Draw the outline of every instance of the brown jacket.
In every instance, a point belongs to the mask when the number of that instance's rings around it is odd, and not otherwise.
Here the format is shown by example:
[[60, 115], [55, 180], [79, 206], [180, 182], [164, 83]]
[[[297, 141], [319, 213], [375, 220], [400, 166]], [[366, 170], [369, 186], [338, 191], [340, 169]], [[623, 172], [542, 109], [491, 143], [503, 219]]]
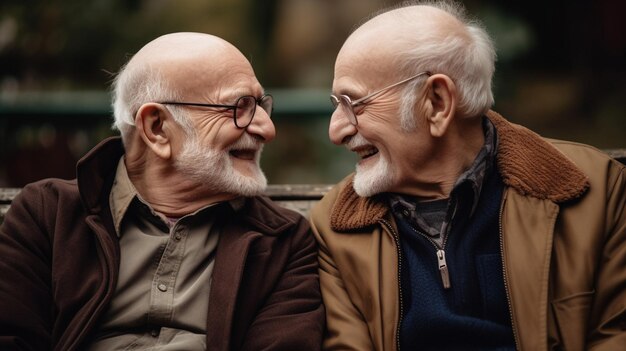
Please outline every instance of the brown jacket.
[[[90, 335], [111, 299], [118, 276], [120, 249], [108, 206], [108, 194], [118, 161], [123, 152], [120, 139], [108, 139], [79, 161], [77, 181], [45, 180], [26, 186], [13, 203], [0, 229], [0, 349], [76, 350], [89, 341]], [[248, 199], [243, 210], [234, 214], [224, 207], [224, 213], [219, 218], [223, 227], [216, 254], [207, 325], [207, 350], [320, 350], [324, 324], [324, 312], [319, 289], [315, 241], [305, 220], [294, 212], [279, 207], [263, 196]]]
[[[527, 129], [510, 123], [492, 111], [487, 115], [495, 125], [499, 139], [497, 166], [506, 186], [500, 212], [500, 231], [505, 283], [510, 308], [516, 346], [520, 350], [626, 350], [626, 171], [624, 166], [593, 148], [575, 143], [543, 139]], [[327, 317], [326, 350], [396, 350], [400, 306], [399, 291], [398, 235], [393, 218], [381, 197], [361, 198], [352, 190], [350, 175], [326, 195], [312, 211], [311, 217], [313, 229], [319, 244], [320, 278]]]

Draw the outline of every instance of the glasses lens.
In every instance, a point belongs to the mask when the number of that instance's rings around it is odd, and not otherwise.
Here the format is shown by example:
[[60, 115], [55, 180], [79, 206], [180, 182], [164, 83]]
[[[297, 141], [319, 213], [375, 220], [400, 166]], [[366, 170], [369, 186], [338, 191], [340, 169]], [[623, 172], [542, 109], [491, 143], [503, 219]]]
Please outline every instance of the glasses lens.
[[355, 125], [356, 127], [357, 123], [357, 120], [352, 106], [352, 102], [349, 97], [345, 95], [341, 95], [340, 98], [340, 105], [344, 113], [348, 118], [351, 124]]
[[235, 123], [238, 128], [244, 128], [248, 126], [251, 122], [254, 115], [256, 108], [256, 99], [251, 96], [243, 96], [238, 99], [236, 103], [235, 118]]
[[261, 99], [259, 104], [263, 110], [267, 113], [270, 118], [273, 110], [273, 98], [270, 94], [265, 94]]

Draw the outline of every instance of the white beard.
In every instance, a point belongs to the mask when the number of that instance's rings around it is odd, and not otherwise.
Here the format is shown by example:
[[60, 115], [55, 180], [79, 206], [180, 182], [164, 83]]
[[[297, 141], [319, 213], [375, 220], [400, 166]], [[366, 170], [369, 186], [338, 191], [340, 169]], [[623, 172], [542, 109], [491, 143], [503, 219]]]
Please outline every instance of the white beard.
[[263, 193], [267, 186], [267, 180], [259, 165], [260, 157], [263, 145], [244, 132], [237, 142], [230, 146], [230, 149], [243, 149], [260, 148], [255, 157], [255, 164], [249, 168], [250, 176], [243, 174], [234, 168], [228, 150], [220, 151], [200, 145], [195, 136], [190, 136], [184, 144], [182, 152], [176, 160], [174, 165], [180, 172], [210, 191], [217, 192], [223, 192], [245, 196], [254, 196]]
[[[388, 191], [393, 184], [395, 176], [393, 169], [386, 158], [379, 151], [378, 156], [378, 161], [372, 165], [362, 166], [357, 164], [356, 169], [356, 173], [353, 182], [353, 187], [356, 193], [362, 197], [369, 197], [384, 192]], [[370, 144], [367, 140], [359, 134], [357, 132], [346, 145], [350, 149], [358, 146]]]

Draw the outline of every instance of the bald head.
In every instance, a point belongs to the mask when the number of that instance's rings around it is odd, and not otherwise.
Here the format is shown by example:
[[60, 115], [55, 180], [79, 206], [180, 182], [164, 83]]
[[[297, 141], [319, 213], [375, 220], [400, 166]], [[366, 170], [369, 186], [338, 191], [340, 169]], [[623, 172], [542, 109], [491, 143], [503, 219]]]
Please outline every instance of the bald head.
[[[133, 131], [134, 123], [134, 114], [142, 104], [149, 102], [180, 100], [191, 101], [206, 101], [206, 93], [220, 89], [227, 77], [232, 78], [243, 77], [242, 81], [251, 85], [258, 84], [251, 65], [242, 53], [234, 46], [221, 38], [203, 33], [182, 32], [163, 35], [153, 40], [140, 49], [131, 59], [119, 74], [114, 84], [114, 103], [115, 127], [120, 130], [123, 138]], [[178, 121], [184, 126], [188, 123], [179, 117]]]
[[434, 2], [403, 7], [384, 12], [370, 19], [354, 31], [346, 41], [337, 58], [334, 75], [341, 75], [346, 67], [352, 68], [356, 65], [363, 65], [361, 69], [375, 72], [392, 78], [389, 82], [408, 77], [423, 71], [445, 74], [453, 80], [459, 89], [459, 113], [465, 116], [473, 116], [483, 114], [492, 105], [491, 81], [494, 69], [495, 51], [487, 32], [477, 23], [466, 18], [464, 7], [459, 4], [451, 2]]
[[127, 66], [131, 66], [135, 64], [158, 63], [166, 62], [170, 60], [182, 60], [191, 58], [213, 52], [217, 55], [221, 54], [221, 51], [231, 50], [237, 52], [239, 52], [233, 45], [218, 37], [209, 34], [188, 32], [181, 32], [163, 35], [149, 42], [138, 51], [129, 62]]
[[[462, 22], [451, 14], [441, 9], [423, 5], [417, 5], [396, 9], [377, 15], [356, 29], [346, 41], [341, 51], [357, 48], [379, 48], [372, 53], [386, 51], [381, 49], [388, 49], [401, 50], [408, 45], [424, 44], [431, 40], [441, 40], [447, 37], [454, 36], [463, 39], [468, 39], [467, 31]], [[388, 54], [394, 55], [394, 51]]]
[[[230, 70], [230, 64], [248, 66], [252, 70], [247, 60], [239, 50], [228, 42], [218, 37], [209, 34], [184, 32], [164, 35], [155, 39], [144, 46], [129, 62], [126, 69], [133, 69], [137, 67], [145, 67], [158, 68], [163, 76], [174, 86], [184, 88], [187, 83], [198, 80], [197, 74], [216, 73]], [[202, 68], [209, 68], [208, 72]]]

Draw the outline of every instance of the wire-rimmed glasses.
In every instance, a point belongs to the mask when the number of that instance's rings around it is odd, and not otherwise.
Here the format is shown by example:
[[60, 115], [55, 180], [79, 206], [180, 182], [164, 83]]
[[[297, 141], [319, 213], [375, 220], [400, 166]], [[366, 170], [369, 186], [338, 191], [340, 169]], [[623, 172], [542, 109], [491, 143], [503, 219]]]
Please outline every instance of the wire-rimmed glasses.
[[359, 124], [358, 123], [353, 107], [357, 106], [365, 103], [365, 101], [382, 93], [392, 88], [402, 84], [410, 81], [423, 75], [433, 75], [428, 71], [424, 71], [396, 83], [390, 85], [365, 96], [354, 101], [352, 101], [350, 97], [346, 95], [341, 95], [337, 96], [333, 94], [330, 95], [331, 102], [336, 109], [340, 105], [344, 112], [347, 116], [351, 124], [355, 126]]

